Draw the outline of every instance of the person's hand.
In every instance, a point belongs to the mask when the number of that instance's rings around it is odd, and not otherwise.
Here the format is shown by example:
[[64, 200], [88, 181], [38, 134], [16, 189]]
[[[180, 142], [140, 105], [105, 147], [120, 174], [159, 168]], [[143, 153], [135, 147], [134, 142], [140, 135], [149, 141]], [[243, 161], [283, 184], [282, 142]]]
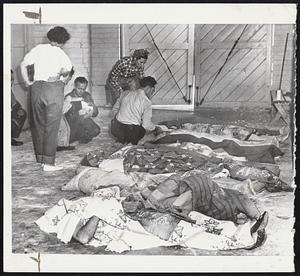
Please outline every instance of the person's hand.
[[91, 117], [92, 116], [88, 113], [87, 113], [83, 115], [83, 118], [86, 119]]
[[80, 116], [87, 114], [86, 113], [85, 109], [80, 109], [78, 112]]
[[155, 136], [157, 136], [161, 134], [162, 132], [163, 134], [163, 130], [158, 126], [156, 126], [153, 132]]
[[26, 81], [25, 80], [25, 85], [27, 88], [31, 86], [33, 83], [33, 81], [28, 81], [30, 80]]
[[85, 109], [81, 109], [80, 111], [79, 109], [79, 114], [81, 117], [82, 115], [84, 119], [88, 118], [92, 116], [92, 112], [90, 111], [86, 112], [88, 111]]

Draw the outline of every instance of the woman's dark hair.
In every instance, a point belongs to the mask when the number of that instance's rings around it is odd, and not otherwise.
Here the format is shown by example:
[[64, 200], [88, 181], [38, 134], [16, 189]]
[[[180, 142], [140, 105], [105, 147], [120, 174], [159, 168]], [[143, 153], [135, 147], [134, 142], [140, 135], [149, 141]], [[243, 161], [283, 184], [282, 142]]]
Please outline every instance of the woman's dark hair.
[[55, 42], [60, 44], [64, 44], [70, 39], [70, 35], [64, 27], [57, 26], [48, 31], [47, 36], [47, 38], [50, 40], [48, 41]]
[[84, 77], [77, 77], [74, 81], [75, 84], [79, 82], [79, 83], [83, 83], [88, 84], [88, 80]]
[[145, 49], [138, 49], [136, 50], [135, 50], [132, 56], [136, 59], [145, 58], [143, 59], [148, 59], [149, 52]]
[[151, 86], [149, 87], [154, 87], [157, 83], [157, 82], [153, 77], [149, 76], [145, 77], [140, 80], [140, 86], [142, 87]]

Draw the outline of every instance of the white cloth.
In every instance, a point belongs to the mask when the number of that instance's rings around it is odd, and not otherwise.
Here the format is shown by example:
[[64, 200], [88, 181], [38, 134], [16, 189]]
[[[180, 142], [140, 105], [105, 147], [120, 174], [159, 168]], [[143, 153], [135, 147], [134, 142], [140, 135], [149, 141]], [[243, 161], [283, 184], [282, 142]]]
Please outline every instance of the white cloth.
[[[91, 216], [97, 216], [100, 220], [93, 238], [88, 245], [99, 246], [105, 246], [107, 251], [122, 252], [130, 250], [137, 250], [151, 248], [159, 246], [170, 246], [179, 245], [192, 248], [214, 250], [226, 250], [242, 248], [253, 245], [255, 236], [251, 237], [250, 231], [251, 223], [249, 222], [243, 225], [235, 226], [234, 223], [227, 221], [219, 221], [204, 215], [197, 212], [190, 212], [189, 217], [195, 220], [197, 224], [192, 224], [181, 220], [174, 230], [170, 238], [166, 241], [146, 231], [138, 222], [131, 219], [125, 215], [121, 202], [120, 191], [118, 187], [111, 187], [98, 190], [90, 197], [86, 197], [73, 201], [64, 200], [65, 204], [64, 206], [62, 200], [56, 205], [49, 210], [36, 222], [42, 230], [48, 233], [57, 233], [58, 238], [64, 242], [70, 241], [78, 225], [83, 225]], [[213, 234], [212, 231], [219, 231], [219, 234]]]
[[67, 55], [60, 47], [54, 46], [50, 44], [39, 44], [28, 52], [23, 59], [30, 65], [34, 65], [34, 81], [46, 81], [50, 78], [58, 77], [62, 70], [67, 71], [71, 71], [72, 67], [72, 63]]
[[155, 125], [151, 122], [152, 114], [152, 104], [142, 89], [139, 89], [134, 91], [124, 91], [119, 98], [113, 108], [113, 112], [114, 114], [118, 111], [116, 118], [120, 123], [131, 125], [142, 125], [146, 130], [151, 131], [155, 129]]
[[89, 195], [97, 189], [112, 186], [117, 186], [122, 189], [123, 188], [128, 188], [135, 184], [135, 182], [130, 176], [123, 173], [117, 170], [110, 171], [110, 172], [102, 170], [101, 168], [90, 168], [84, 170], [73, 178], [65, 185], [62, 188], [62, 190], [78, 190], [84, 193]]
[[103, 160], [99, 165], [99, 169], [100, 168], [105, 171], [110, 172], [115, 170], [119, 171], [123, 173], [124, 172], [124, 168], [123, 163], [124, 159], [120, 159], [119, 158], [115, 159], [107, 159]]

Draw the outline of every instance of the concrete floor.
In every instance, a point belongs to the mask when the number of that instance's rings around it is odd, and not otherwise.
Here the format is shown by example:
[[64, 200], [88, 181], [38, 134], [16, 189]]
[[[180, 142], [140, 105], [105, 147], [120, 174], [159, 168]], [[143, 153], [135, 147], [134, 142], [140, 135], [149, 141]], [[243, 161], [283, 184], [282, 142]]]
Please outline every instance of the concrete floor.
[[[58, 240], [55, 235], [49, 235], [41, 231], [34, 222], [49, 208], [53, 206], [60, 198], [73, 199], [84, 195], [80, 192], [61, 191], [61, 186], [71, 179], [75, 174], [76, 168], [85, 154], [96, 149], [109, 147], [113, 146], [113, 140], [108, 134], [108, 125], [110, 121], [109, 110], [100, 108], [100, 114], [96, 120], [101, 127], [101, 134], [87, 145], [76, 145], [76, 151], [58, 152], [56, 162], [64, 165], [67, 169], [53, 173], [43, 172], [35, 162], [30, 132], [25, 130], [19, 139], [25, 142], [23, 146], [12, 148], [12, 245], [13, 253], [29, 253], [33, 252], [48, 253], [83, 254], [113, 254], [102, 249], [84, 246], [74, 241], [66, 245]], [[265, 193], [255, 199], [259, 208], [269, 211], [270, 215], [269, 224], [267, 228], [268, 238], [265, 244], [261, 247], [251, 251], [241, 250], [220, 252], [222, 251], [215, 251], [193, 250], [173, 247], [165, 248], [160, 247], [139, 251], [128, 252], [123, 254], [162, 255], [264, 255], [293, 256], [293, 225], [294, 197], [293, 193], [282, 193]], [[269, 114], [259, 110], [245, 111], [241, 110], [232, 112], [228, 110], [218, 111], [207, 109], [201, 109], [194, 113], [163, 111], [154, 111], [153, 120], [157, 122], [168, 120], [180, 120], [184, 118], [192, 122], [215, 123], [225, 123], [238, 125], [267, 126], [270, 119]], [[292, 183], [293, 179], [291, 152], [291, 144], [290, 142], [282, 148], [285, 154], [279, 161], [282, 179], [288, 183]]]

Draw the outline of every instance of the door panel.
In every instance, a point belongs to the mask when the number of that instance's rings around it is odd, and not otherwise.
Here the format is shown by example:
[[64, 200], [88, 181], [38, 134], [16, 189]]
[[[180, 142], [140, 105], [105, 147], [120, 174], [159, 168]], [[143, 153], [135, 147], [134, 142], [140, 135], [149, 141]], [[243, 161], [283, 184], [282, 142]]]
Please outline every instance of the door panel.
[[[204, 100], [203, 105], [218, 107], [222, 105], [228, 106], [237, 105], [254, 105], [256, 104], [268, 106], [270, 104], [268, 88], [268, 71], [267, 42], [268, 29], [267, 25], [247, 25], [246, 29], [216, 80]], [[231, 48], [244, 29], [245, 25], [226, 25], [222, 24], [216, 25], [206, 25], [196, 25], [195, 30], [195, 63], [196, 84], [199, 88], [199, 101], [205, 95], [214, 78], [226, 59]]]
[[[123, 47], [126, 51], [122, 55], [128, 55], [133, 53], [135, 49], [142, 48], [148, 49], [149, 55], [145, 68], [145, 75], [153, 76], [157, 81], [156, 91], [152, 99], [154, 105], [174, 106], [179, 105], [190, 105], [183, 100], [183, 96], [188, 97], [188, 86], [192, 85], [193, 67], [194, 33], [194, 26], [186, 24], [149, 24], [147, 25], [156, 43], [168, 65], [175, 78], [176, 82], [174, 80], [161, 56], [155, 47], [145, 25], [142, 24], [123, 25], [125, 35], [123, 43]], [[177, 84], [179, 85], [180, 89], [178, 88]]]

